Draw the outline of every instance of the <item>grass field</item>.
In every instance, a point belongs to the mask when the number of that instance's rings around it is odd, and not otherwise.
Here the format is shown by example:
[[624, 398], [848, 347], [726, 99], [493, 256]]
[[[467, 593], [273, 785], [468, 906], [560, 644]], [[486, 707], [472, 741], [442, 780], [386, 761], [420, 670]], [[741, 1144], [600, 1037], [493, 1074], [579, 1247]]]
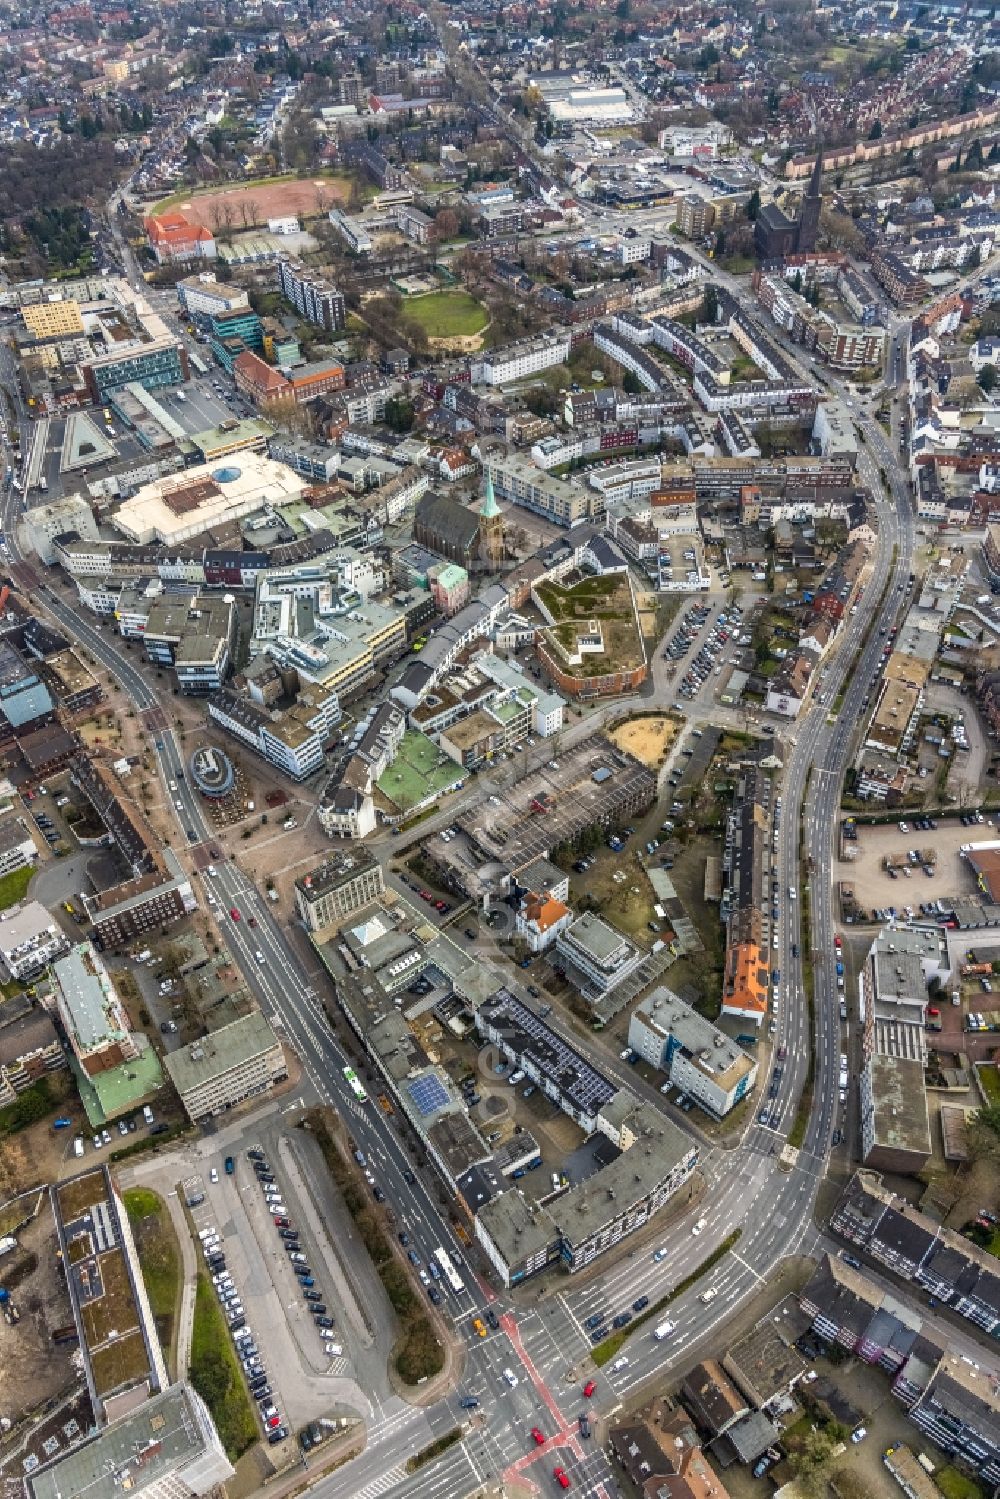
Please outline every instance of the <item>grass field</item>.
[[440, 338], [475, 336], [484, 329], [488, 321], [488, 311], [475, 299], [462, 289], [450, 289], [414, 298], [405, 304], [405, 316], [420, 325], [429, 337]]
[[159, 1195], [149, 1189], [135, 1188], [124, 1192], [124, 1201], [137, 1246], [145, 1285], [161, 1342], [172, 1361], [173, 1340], [180, 1286], [181, 1262], [179, 1248], [166, 1206]]
[[12, 871], [0, 879], [0, 910], [5, 909], [21, 900], [25, 894], [34, 872], [30, 866]]
[[259, 1430], [223, 1316], [207, 1275], [198, 1276], [192, 1338], [190, 1369], [191, 1382], [207, 1404], [228, 1456], [233, 1462], [257, 1440]]
[[977, 1073], [988, 1104], [993, 1105], [1000, 1103], [1000, 1076], [996, 1064], [981, 1063], [977, 1067]]

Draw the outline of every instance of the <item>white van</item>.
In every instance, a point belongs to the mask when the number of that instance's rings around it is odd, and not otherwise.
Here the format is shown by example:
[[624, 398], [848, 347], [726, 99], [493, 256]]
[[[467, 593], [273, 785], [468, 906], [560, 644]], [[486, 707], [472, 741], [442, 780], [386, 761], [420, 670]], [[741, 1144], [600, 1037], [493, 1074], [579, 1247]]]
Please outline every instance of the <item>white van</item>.
[[74, 1155], [81, 1158], [84, 1154], [85, 1148], [83, 1137], [76, 1137], [73, 1143]]
[[143, 1118], [146, 1125], [151, 1126], [154, 1121], [154, 1115], [152, 1109], [148, 1104], [143, 1107]]

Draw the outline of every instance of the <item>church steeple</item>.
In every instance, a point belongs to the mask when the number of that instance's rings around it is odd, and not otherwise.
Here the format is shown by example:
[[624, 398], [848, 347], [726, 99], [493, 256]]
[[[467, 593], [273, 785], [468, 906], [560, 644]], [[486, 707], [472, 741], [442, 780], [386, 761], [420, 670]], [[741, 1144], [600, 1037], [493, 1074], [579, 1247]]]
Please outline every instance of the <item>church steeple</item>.
[[491, 475], [487, 472], [485, 482], [484, 497], [480, 508], [479, 533], [479, 553], [481, 561], [489, 571], [499, 571], [504, 557], [504, 527], [502, 513], [495, 497]]
[[809, 185], [801, 206], [796, 237], [796, 250], [800, 253], [810, 253], [815, 250], [818, 234], [822, 203], [822, 182], [823, 160], [822, 144], [820, 141]]
[[487, 473], [486, 477], [484, 498], [480, 510], [481, 517], [485, 519], [495, 519], [501, 514], [495, 498], [491, 475]]

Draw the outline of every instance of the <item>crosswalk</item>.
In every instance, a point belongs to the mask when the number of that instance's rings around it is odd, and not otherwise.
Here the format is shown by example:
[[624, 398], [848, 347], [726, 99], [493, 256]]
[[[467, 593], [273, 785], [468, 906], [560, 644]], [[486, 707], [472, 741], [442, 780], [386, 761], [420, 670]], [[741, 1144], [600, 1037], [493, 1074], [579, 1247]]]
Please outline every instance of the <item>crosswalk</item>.
[[392, 1488], [406, 1476], [404, 1464], [399, 1464], [382, 1474], [356, 1493], [353, 1499], [375, 1499]]

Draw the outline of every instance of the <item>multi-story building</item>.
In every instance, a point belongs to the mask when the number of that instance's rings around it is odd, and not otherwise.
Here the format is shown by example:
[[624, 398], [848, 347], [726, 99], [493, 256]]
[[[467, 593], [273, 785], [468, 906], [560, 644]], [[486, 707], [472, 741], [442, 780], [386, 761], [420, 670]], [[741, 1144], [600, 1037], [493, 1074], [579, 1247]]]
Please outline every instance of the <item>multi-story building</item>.
[[209, 698], [207, 705], [208, 717], [294, 781], [303, 781], [324, 765], [324, 747], [342, 715], [336, 691], [315, 688], [299, 695], [294, 704], [284, 709], [268, 708], [229, 689], [223, 689]]
[[544, 336], [488, 352], [473, 361], [470, 371], [472, 383], [499, 386], [509, 384], [565, 362], [569, 357], [571, 342], [569, 332]]
[[38, 848], [23, 818], [12, 813], [0, 817], [0, 877], [35, 862], [38, 856]]
[[188, 1045], [166, 1055], [164, 1059], [166, 1069], [192, 1122], [222, 1114], [249, 1098], [266, 1093], [287, 1076], [287, 1065], [281, 1042], [263, 1015], [255, 1011]]
[[278, 264], [278, 282], [281, 291], [306, 320], [332, 332], [342, 329], [346, 323], [346, 306], [343, 293], [323, 279], [308, 272], [297, 262], [283, 258]]
[[573, 914], [569, 906], [548, 892], [539, 893], [529, 890], [515, 912], [515, 929], [517, 937], [526, 943], [532, 952], [540, 952], [551, 946], [573, 921]]
[[317, 932], [335, 926], [379, 897], [385, 891], [382, 865], [367, 848], [362, 847], [332, 854], [325, 863], [295, 881], [295, 908], [309, 932]]
[[149, 245], [159, 264], [171, 264], [202, 260], [214, 260], [218, 253], [213, 234], [206, 227], [187, 218], [184, 214], [175, 210], [159, 215], [152, 215], [143, 221]]
[[156, 851], [154, 868], [94, 895], [83, 892], [83, 903], [94, 930], [106, 947], [117, 948], [137, 938], [162, 929], [191, 914], [197, 905], [190, 879], [171, 847]]
[[33, 1003], [25, 993], [6, 1000], [0, 1010], [0, 1107], [12, 1103], [18, 1094], [49, 1072], [59, 1070], [68, 1064], [61, 1040], [50, 1015], [40, 1004]]
[[228, 598], [196, 594], [186, 598], [166, 597], [152, 605], [147, 616], [143, 638], [148, 659], [157, 665], [173, 667], [179, 689], [187, 695], [207, 695], [220, 689], [230, 669], [236, 626], [235, 604]]
[[373, 247], [372, 239], [359, 219], [334, 208], [329, 211], [328, 217], [331, 224], [344, 240], [354, 255], [368, 255]]
[[407, 204], [399, 207], [396, 212], [396, 220], [401, 233], [419, 245], [427, 244], [430, 240], [433, 232], [433, 220], [421, 211], [411, 205]]
[[292, 398], [285, 373], [269, 365], [255, 353], [245, 350], [234, 359], [231, 372], [237, 389], [259, 408], [266, 409], [283, 402], [290, 402]]
[[651, 1065], [666, 1073], [671, 1082], [718, 1119], [724, 1117], [752, 1088], [757, 1076], [757, 1063], [737, 1043], [670, 991], [662, 987], [656, 989], [633, 1010], [630, 1020], [628, 1038], [630, 1047]]
[[0, 914], [0, 960], [10, 979], [26, 983], [38, 975], [58, 956], [68, 951], [69, 944], [61, 929], [48, 912], [39, 902], [33, 900], [19, 903]]
[[704, 238], [712, 229], [715, 219], [715, 209], [710, 201], [693, 193], [689, 193], [682, 197], [677, 207], [677, 222], [680, 229], [687, 237], [693, 240]]
[[24, 521], [32, 549], [46, 566], [56, 562], [55, 538], [74, 531], [82, 541], [98, 541], [100, 536], [92, 505], [81, 495], [74, 494], [27, 509]]
[[345, 381], [345, 373], [342, 365], [337, 360], [323, 360], [296, 366], [286, 371], [287, 389], [297, 405], [301, 405], [320, 396], [343, 389]]
[[135, 382], [149, 391], [186, 382], [191, 377], [187, 353], [178, 339], [164, 335], [143, 342], [129, 342], [102, 355], [95, 355], [84, 361], [81, 367], [91, 399], [98, 405], [106, 404], [114, 392], [123, 386]]
[[244, 351], [259, 352], [263, 349], [263, 325], [258, 315], [250, 308], [237, 307], [226, 311], [219, 311], [208, 318], [211, 350], [220, 365], [231, 373], [236, 359]]
[[21, 317], [28, 332], [38, 340], [58, 338], [81, 337], [85, 331], [79, 303], [71, 298], [55, 298], [21, 308]]
[[497, 498], [519, 505], [563, 526], [569, 527], [581, 521], [599, 518], [604, 508], [603, 496], [591, 489], [587, 489], [545, 472], [521, 455], [488, 451], [483, 454], [484, 473], [490, 477]]
[[213, 273], [206, 272], [179, 281], [175, 288], [181, 308], [197, 326], [208, 327], [210, 318], [223, 314], [250, 308], [247, 292], [230, 284], [216, 281]]
[[124, 1413], [107, 1428], [89, 1437], [24, 1478], [26, 1499], [62, 1499], [71, 1493], [78, 1499], [99, 1499], [108, 1489], [108, 1474], [116, 1474], [115, 1484], [132, 1499], [198, 1499], [221, 1491], [234, 1472], [205, 1402], [187, 1382], [169, 1386]]
[[128, 1013], [100, 956], [90, 942], [82, 942], [53, 964], [51, 971], [53, 993], [61, 1024], [82, 1071], [89, 1077], [137, 1057], [139, 1049], [130, 1029]]
[[595, 1000], [620, 983], [638, 968], [645, 956], [642, 951], [600, 917], [592, 912], [586, 912], [558, 936], [556, 947], [560, 960], [576, 979], [584, 998]]

